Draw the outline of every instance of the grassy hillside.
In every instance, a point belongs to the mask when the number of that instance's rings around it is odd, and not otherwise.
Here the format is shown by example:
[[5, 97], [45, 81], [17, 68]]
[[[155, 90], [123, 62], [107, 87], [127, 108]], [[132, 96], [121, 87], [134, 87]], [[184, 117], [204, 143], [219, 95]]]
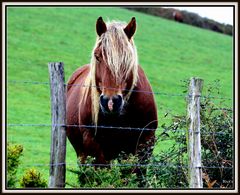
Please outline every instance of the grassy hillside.
[[[7, 81], [30, 81], [49, 82], [47, 63], [53, 61], [61, 61], [65, 63], [65, 75], [67, 80], [76, 68], [89, 62], [92, 49], [96, 40], [95, 25], [96, 19], [101, 15], [104, 19], [129, 21], [132, 16], [136, 17], [138, 26], [135, 41], [138, 49], [139, 61], [146, 73], [152, 85], [154, 91], [170, 94], [183, 94], [182, 80], [195, 76], [204, 78], [205, 86], [220, 78], [221, 94], [215, 94], [222, 97], [232, 97], [232, 54], [232, 37], [205, 30], [128, 10], [117, 8], [90, 7], [56, 8], [51, 7], [39, 8], [9, 7], [7, 11]], [[36, 124], [51, 124], [49, 86], [44, 84], [39, 85], [9, 82], [7, 88], [7, 123]], [[7, 141], [23, 144], [24, 148], [22, 163], [18, 174], [22, 174], [25, 169], [36, 165], [40, 171], [44, 173], [44, 177], [48, 180], [48, 168], [50, 148], [50, 127], [21, 127], [7, 127]], [[174, 114], [186, 114], [186, 104], [183, 96], [174, 96], [156, 95], [160, 125], [165, 122], [164, 113], [169, 111]], [[67, 162], [75, 164], [76, 157], [71, 145], [68, 142], [67, 153]], [[163, 149], [167, 144], [161, 144], [154, 150]], [[72, 175], [67, 173], [67, 180], [71, 180]], [[227, 106], [231, 106], [230, 100]]]

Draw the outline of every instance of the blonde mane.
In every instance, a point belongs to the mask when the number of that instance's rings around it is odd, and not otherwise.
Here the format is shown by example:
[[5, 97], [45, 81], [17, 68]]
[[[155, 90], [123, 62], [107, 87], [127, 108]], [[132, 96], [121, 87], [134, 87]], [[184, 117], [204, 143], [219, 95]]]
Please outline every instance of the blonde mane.
[[107, 27], [107, 31], [97, 38], [96, 43], [93, 49], [90, 66], [90, 71], [88, 76], [85, 82], [86, 85], [91, 87], [86, 87], [85, 89], [83, 101], [86, 101], [87, 95], [89, 93], [89, 89], [91, 88], [92, 112], [92, 117], [93, 123], [97, 126], [98, 121], [99, 107], [99, 92], [97, 91], [96, 76], [95, 78], [96, 70], [96, 60], [94, 54], [94, 50], [101, 45], [103, 57], [103, 59], [106, 63], [112, 75], [116, 78], [116, 82], [122, 81], [127, 79], [129, 74], [132, 73], [133, 77], [133, 81], [130, 89], [125, 96], [123, 100], [127, 101], [131, 95], [131, 91], [137, 83], [138, 77], [138, 62], [137, 51], [133, 39], [129, 40], [124, 31], [127, 24], [122, 22], [113, 21], [106, 23]]

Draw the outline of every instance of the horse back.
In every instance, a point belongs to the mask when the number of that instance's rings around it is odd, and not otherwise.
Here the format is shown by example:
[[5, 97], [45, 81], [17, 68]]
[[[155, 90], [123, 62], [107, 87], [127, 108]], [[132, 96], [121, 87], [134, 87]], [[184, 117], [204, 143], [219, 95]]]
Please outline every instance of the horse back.
[[67, 83], [68, 83], [67, 87], [67, 91], [69, 91], [76, 83], [84, 81], [84, 77], [85, 79], [86, 77], [89, 72], [89, 68], [90, 68], [88, 64], [85, 65], [79, 68], [72, 74]]

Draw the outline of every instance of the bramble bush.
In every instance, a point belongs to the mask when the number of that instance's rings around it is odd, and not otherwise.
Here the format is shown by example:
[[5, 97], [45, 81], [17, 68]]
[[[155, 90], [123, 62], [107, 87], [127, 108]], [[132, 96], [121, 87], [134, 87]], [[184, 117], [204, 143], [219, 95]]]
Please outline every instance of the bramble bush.
[[[203, 187], [210, 188], [229, 188], [233, 187], [233, 164], [233, 143], [233, 113], [232, 108], [225, 108], [230, 104], [225, 102], [230, 100], [222, 98], [219, 102], [220, 86], [218, 79], [214, 83], [206, 87], [206, 95], [201, 97], [200, 106], [201, 108], [200, 113], [201, 125], [200, 123], [201, 133], [201, 142], [202, 146], [201, 150], [202, 156]], [[160, 152], [158, 156], [153, 160], [157, 162], [173, 164], [177, 166], [171, 166], [161, 167], [158, 172], [155, 167], [150, 167], [149, 174], [150, 172], [150, 180], [153, 175], [154, 180], [151, 184], [155, 187], [180, 188], [184, 188], [188, 187], [188, 164], [187, 141], [187, 130], [189, 125], [186, 116], [176, 116], [172, 115], [172, 123], [169, 125], [162, 124], [164, 131], [159, 137], [157, 141], [175, 140], [175, 144], [166, 152]], [[186, 89], [188, 85], [188, 81], [184, 81], [184, 88]], [[183, 129], [186, 129], [186, 132], [182, 132]]]
[[[226, 108], [226, 104], [225, 102], [230, 100], [220, 99], [219, 103], [215, 103], [216, 99], [210, 94], [215, 90], [219, 95], [219, 81], [216, 81], [215, 86], [210, 86], [208, 89], [208, 93], [206, 97], [202, 100], [201, 105], [201, 130], [203, 133], [201, 141], [202, 143], [202, 164], [208, 168], [203, 168], [204, 178], [206, 187], [233, 188], [233, 173], [234, 169], [230, 167], [234, 166], [233, 165], [234, 153], [233, 146], [234, 148], [233, 131], [233, 108]], [[217, 168], [210, 168], [215, 167]]]

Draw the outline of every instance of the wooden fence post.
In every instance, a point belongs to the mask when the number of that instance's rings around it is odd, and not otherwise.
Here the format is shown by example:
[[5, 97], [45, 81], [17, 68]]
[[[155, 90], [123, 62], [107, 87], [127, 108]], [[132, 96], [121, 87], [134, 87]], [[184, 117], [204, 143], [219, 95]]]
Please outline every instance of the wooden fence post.
[[189, 187], [192, 188], [202, 188], [203, 186], [202, 178], [201, 157], [201, 146], [200, 125], [200, 98], [203, 84], [203, 80], [198, 78], [191, 78], [189, 87], [189, 91], [188, 112], [188, 117], [190, 124], [188, 134], [188, 145], [189, 167]]
[[50, 80], [51, 92], [51, 103], [52, 127], [51, 134], [50, 169], [49, 188], [61, 188], [65, 187], [65, 177], [66, 167], [65, 163], [66, 151], [66, 126], [65, 128], [66, 120], [66, 98], [65, 87], [64, 70], [63, 63], [59, 62], [60, 63], [56, 62], [48, 64]]

